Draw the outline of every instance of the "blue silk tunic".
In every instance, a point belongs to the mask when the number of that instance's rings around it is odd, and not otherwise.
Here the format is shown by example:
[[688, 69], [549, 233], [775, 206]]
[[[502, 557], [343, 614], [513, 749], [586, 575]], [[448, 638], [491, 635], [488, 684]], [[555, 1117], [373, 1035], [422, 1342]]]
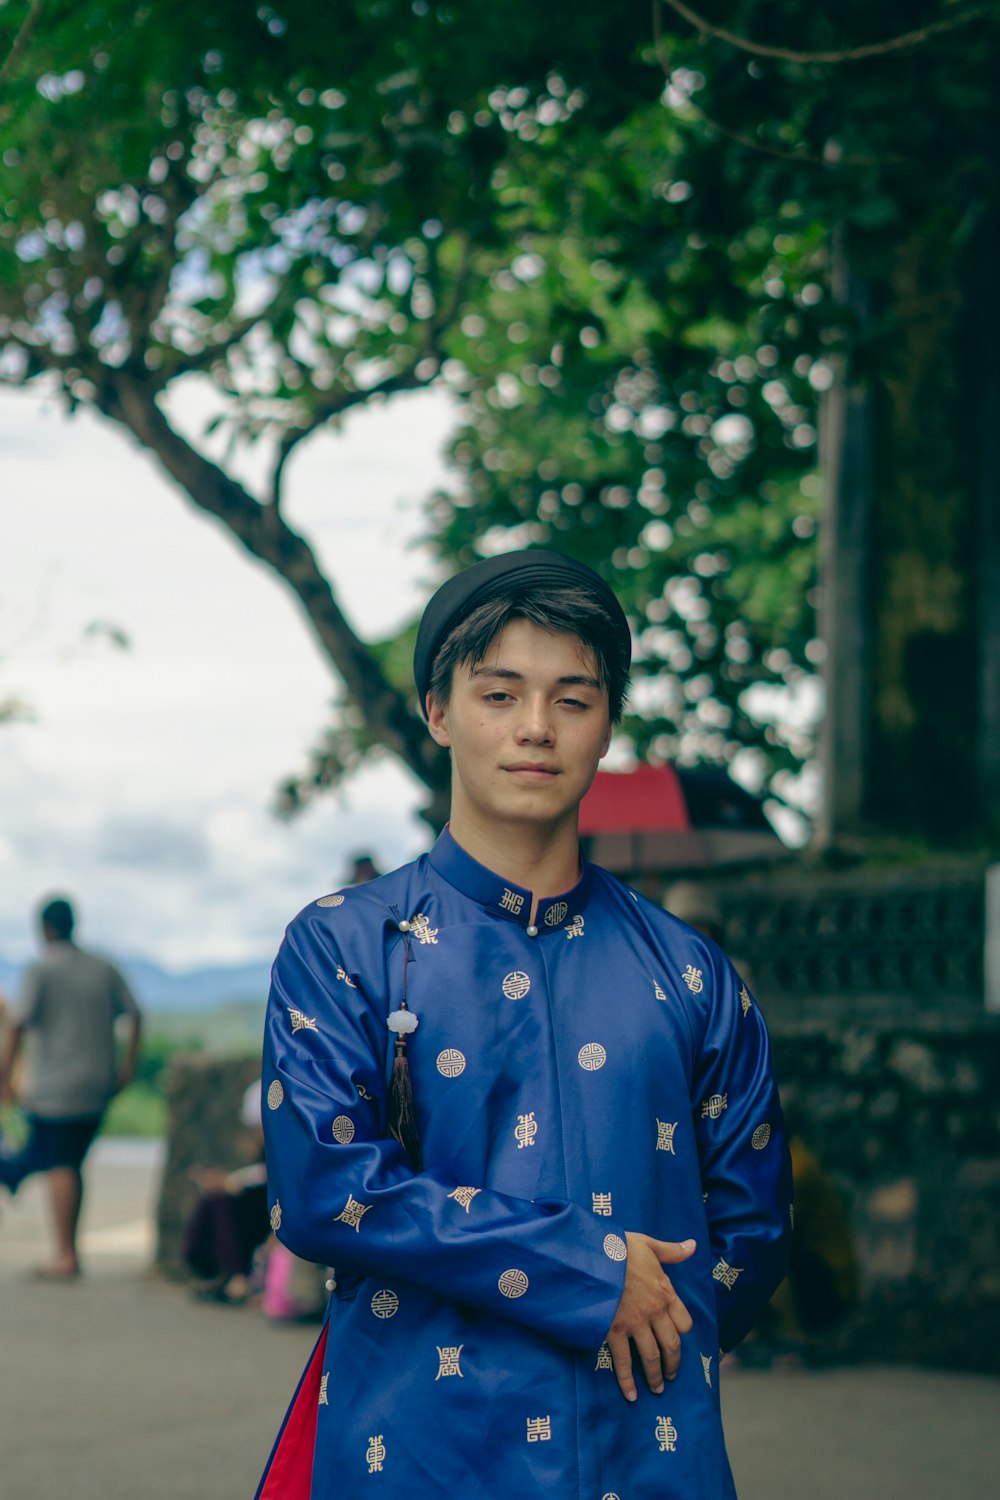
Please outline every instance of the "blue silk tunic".
[[[297, 1256], [336, 1268], [330, 1313], [257, 1493], [261, 1500], [442, 1500], [531, 1500], [718, 1500], [735, 1495], [719, 1421], [718, 1354], [743, 1336], [785, 1272], [792, 1184], [764, 1024], [752, 997], [717, 946], [593, 865], [566, 895], [539, 902], [536, 931], [528, 926], [532, 896], [473, 861], [446, 831], [429, 854], [385, 877], [318, 900], [293, 919], [274, 965], [262, 1079], [272, 1226]], [[653, 1396], [636, 1361], [637, 1401], [622, 1397], [604, 1343], [623, 1288], [627, 1230], [698, 1245], [691, 1260], [665, 1268], [693, 1318], [676, 1379]], [[419, 1023], [407, 1047], [425, 1165], [417, 1173], [385, 1124], [393, 1040], [386, 1019], [404, 995]]]

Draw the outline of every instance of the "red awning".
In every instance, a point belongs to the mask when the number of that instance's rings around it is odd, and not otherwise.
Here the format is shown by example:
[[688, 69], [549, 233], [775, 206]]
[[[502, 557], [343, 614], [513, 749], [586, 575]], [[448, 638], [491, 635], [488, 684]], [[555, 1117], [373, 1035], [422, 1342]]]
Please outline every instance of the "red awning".
[[677, 773], [672, 766], [642, 763], [629, 773], [598, 772], [593, 785], [581, 802], [579, 827], [581, 835], [638, 831], [649, 832], [688, 832], [691, 828], [684, 792]]

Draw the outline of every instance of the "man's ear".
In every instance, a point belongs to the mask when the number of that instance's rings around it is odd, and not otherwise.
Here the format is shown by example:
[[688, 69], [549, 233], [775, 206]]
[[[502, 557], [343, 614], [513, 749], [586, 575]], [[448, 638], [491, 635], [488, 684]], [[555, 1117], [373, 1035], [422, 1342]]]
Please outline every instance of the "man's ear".
[[429, 692], [426, 701], [429, 733], [438, 745], [447, 748], [451, 745], [450, 733], [448, 725], [448, 706], [437, 701], [433, 692]]

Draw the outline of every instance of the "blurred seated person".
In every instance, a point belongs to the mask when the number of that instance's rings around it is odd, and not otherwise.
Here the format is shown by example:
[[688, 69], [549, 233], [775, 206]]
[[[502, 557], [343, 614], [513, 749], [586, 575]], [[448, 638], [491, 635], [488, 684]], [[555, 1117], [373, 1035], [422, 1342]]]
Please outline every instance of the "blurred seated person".
[[201, 1191], [184, 1232], [183, 1259], [198, 1281], [194, 1289], [196, 1295], [236, 1306], [248, 1300], [254, 1290], [252, 1271], [255, 1251], [269, 1238], [270, 1228], [261, 1121], [261, 1081], [258, 1077], [245, 1091], [240, 1114], [241, 1123], [255, 1135], [256, 1153], [253, 1163], [231, 1172], [219, 1167], [197, 1169], [192, 1174]]

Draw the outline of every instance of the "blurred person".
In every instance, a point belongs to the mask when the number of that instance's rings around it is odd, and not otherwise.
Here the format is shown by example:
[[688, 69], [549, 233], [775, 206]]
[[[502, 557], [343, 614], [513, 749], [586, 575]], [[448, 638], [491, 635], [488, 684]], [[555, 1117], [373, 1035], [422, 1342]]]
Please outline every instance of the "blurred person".
[[291, 922], [272, 972], [263, 1068], [271, 1221], [279, 1240], [300, 1256], [335, 1267], [336, 1286], [326, 1322], [266, 1469], [257, 1500], [358, 1500], [383, 1473], [393, 1496], [477, 1495], [482, 1500], [658, 1495], [663, 1500], [734, 1497], [721, 1428], [717, 1351], [740, 1340], [786, 1270], [791, 1183], [765, 1029], [751, 997], [717, 946], [580, 857], [577, 812], [618, 721], [627, 684], [631, 634], [619, 601], [594, 571], [556, 553], [530, 550], [489, 558], [448, 581], [428, 604], [417, 637], [414, 678], [432, 739], [452, 753], [452, 819], [429, 854], [368, 884], [319, 898]]
[[350, 886], [360, 885], [378, 877], [380, 872], [370, 854], [366, 852], [355, 855], [352, 860], [349, 875], [345, 885]]
[[[54, 1260], [38, 1268], [36, 1274], [47, 1279], [70, 1279], [80, 1274], [77, 1234], [83, 1199], [82, 1165], [111, 1098], [133, 1079], [141, 1037], [141, 1011], [115, 964], [78, 946], [73, 940], [74, 914], [69, 900], [57, 896], [43, 905], [38, 916], [45, 954], [25, 974], [19, 999], [12, 1007], [0, 1058], [0, 1104], [21, 1106], [29, 1132], [21, 1150], [0, 1157], [0, 1183], [14, 1194], [24, 1179], [38, 1172], [47, 1176], [55, 1249]], [[119, 1064], [115, 1023], [123, 1016], [127, 1022], [127, 1041]], [[14, 1086], [23, 1047], [24, 1070]]]
[[253, 1135], [253, 1160], [244, 1167], [229, 1171], [220, 1167], [197, 1168], [192, 1174], [201, 1191], [187, 1222], [183, 1243], [183, 1258], [198, 1281], [194, 1289], [196, 1295], [236, 1306], [247, 1301], [255, 1291], [252, 1275], [254, 1255], [270, 1236], [261, 1113], [261, 1081], [259, 1077], [246, 1088], [241, 1104], [240, 1123]]

